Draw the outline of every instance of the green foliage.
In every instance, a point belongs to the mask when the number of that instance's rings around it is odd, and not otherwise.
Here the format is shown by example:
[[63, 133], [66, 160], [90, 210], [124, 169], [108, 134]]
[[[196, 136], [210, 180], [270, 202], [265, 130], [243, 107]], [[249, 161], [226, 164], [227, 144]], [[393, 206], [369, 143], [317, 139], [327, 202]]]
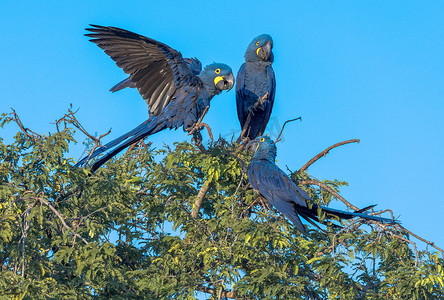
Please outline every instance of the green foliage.
[[[128, 299], [195, 299], [197, 291], [204, 291], [216, 300], [219, 294], [232, 298], [253, 299], [444, 299], [444, 281], [443, 259], [436, 254], [419, 250], [417, 256], [406, 233], [384, 230], [376, 226], [359, 226], [355, 223], [344, 222], [342, 230], [329, 222], [323, 231], [308, 225], [309, 236], [303, 236], [284, 218], [274, 210], [265, 212], [260, 204], [253, 204], [257, 197], [248, 186], [248, 181], [235, 154], [236, 146], [220, 140], [203, 153], [187, 142], [176, 143], [173, 148], [153, 149], [138, 148], [109, 162], [92, 175], [87, 169], [73, 168], [74, 160], [66, 157], [75, 132], [69, 127], [55, 133], [41, 136], [21, 130], [9, 146], [0, 140], [0, 259], [1, 268], [0, 294], [7, 298], [28, 299], [36, 298], [65, 299], [79, 298]], [[314, 202], [327, 204], [335, 199], [334, 195], [315, 186], [304, 185]], [[209, 186], [197, 218], [190, 217], [196, 198], [205, 181]], [[337, 191], [345, 182], [324, 180], [325, 184]], [[293, 173], [292, 178], [297, 181], [311, 179], [307, 173]], [[249, 156], [242, 151], [237, 156], [247, 163]], [[1, 120], [2, 127], [12, 119], [4, 114]]]

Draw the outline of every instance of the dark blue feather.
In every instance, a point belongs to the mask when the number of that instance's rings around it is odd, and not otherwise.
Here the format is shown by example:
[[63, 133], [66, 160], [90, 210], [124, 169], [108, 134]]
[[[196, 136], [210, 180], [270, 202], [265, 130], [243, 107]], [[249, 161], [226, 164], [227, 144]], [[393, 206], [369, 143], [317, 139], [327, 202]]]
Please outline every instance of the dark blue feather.
[[[198, 76], [194, 72], [202, 66], [197, 59], [184, 60], [179, 52], [162, 43], [126, 30], [113, 27], [107, 27], [92, 25], [94, 27], [86, 29], [92, 33], [86, 34], [115, 61], [117, 65], [130, 75], [129, 81], [125, 80], [120, 84], [125, 85], [134, 84], [142, 95], [147, 101], [150, 111], [149, 119], [127, 133], [99, 148], [94, 151], [89, 158], [94, 159], [101, 154], [105, 155], [93, 163], [92, 170], [94, 171], [115, 155], [130, 145], [138, 141], [167, 128], [176, 129], [182, 126], [185, 131], [192, 128], [198, 120], [206, 107], [210, 105], [210, 100], [222, 91], [231, 89], [234, 84], [234, 77], [230, 67], [224, 64], [216, 63], [206, 66]], [[81, 166], [87, 161], [89, 157], [84, 157], [75, 166]], [[191, 63], [194, 70], [190, 68]]]
[[[262, 35], [255, 38], [250, 44], [245, 54], [245, 62], [238, 71], [236, 89], [236, 101], [238, 117], [242, 129], [245, 129], [248, 137], [252, 139], [263, 134], [270, 118], [275, 97], [276, 84], [275, 75], [272, 67], [272, 63], [274, 59], [272, 51], [273, 44], [271, 36], [267, 35]], [[251, 115], [248, 124], [247, 123], [249, 114]]]
[[[307, 206], [307, 200], [309, 200], [309, 195], [295, 184], [275, 163], [276, 153], [276, 147], [273, 141], [267, 136], [261, 136], [250, 142], [249, 146], [254, 148], [255, 153], [249, 164], [247, 171], [250, 183], [254, 189], [258, 190], [263, 197], [273, 206], [291, 220], [302, 233], [306, 233], [301, 221], [299, 215], [306, 219], [310, 219], [318, 221], [317, 205], [313, 204], [311, 208]], [[356, 217], [391, 224], [399, 223], [396, 220], [369, 215], [361, 212], [347, 212], [327, 207], [321, 206], [321, 210], [325, 212], [327, 218], [336, 217], [342, 219], [350, 219]]]

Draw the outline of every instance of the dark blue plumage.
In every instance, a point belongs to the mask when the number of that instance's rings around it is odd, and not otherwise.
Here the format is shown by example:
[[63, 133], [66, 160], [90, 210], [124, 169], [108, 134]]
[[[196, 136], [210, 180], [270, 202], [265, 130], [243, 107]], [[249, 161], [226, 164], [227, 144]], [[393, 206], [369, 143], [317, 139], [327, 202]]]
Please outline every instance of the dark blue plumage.
[[[184, 58], [184, 60], [194, 75], [199, 75], [202, 70], [202, 64], [199, 59], [195, 58]], [[131, 88], [136, 88], [136, 83], [132, 82], [130, 77], [128, 77], [117, 84], [110, 89], [111, 92], [116, 92], [120, 90], [128, 87]], [[150, 98], [146, 99], [144, 100], [150, 100], [148, 99]]]
[[224, 90], [230, 90], [234, 84], [234, 77], [229, 66], [219, 63], [214, 63], [207, 66], [196, 76], [182, 57], [179, 52], [162, 43], [126, 30], [113, 27], [107, 27], [92, 25], [94, 27], [86, 29], [92, 33], [86, 35], [92, 37], [91, 41], [95, 43], [107, 53], [126, 73], [130, 74], [130, 78], [141, 94], [147, 101], [150, 113], [149, 119], [138, 126], [134, 129], [94, 151], [91, 156], [86, 157], [79, 161], [76, 166], [82, 165], [89, 159], [95, 158], [98, 154], [107, 153], [92, 165], [93, 172], [107, 161], [125, 148], [137, 141], [167, 128], [176, 129], [182, 126], [184, 130], [192, 129], [213, 97]]
[[[275, 143], [267, 136], [260, 136], [248, 144], [248, 148], [252, 147], [255, 153], [250, 162], [247, 170], [249, 181], [253, 188], [259, 191], [262, 196], [272, 205], [294, 223], [297, 228], [306, 235], [306, 233], [298, 214], [307, 220], [312, 219], [318, 221], [318, 206], [314, 203], [312, 208], [307, 207], [307, 201], [310, 197], [305, 191], [301, 189], [279, 168], [275, 165], [276, 149]], [[325, 212], [327, 218], [333, 216], [343, 219], [349, 219], [357, 217], [380, 222], [394, 224], [399, 222], [396, 220], [374, 216], [358, 212], [348, 212], [334, 209], [323, 206], [319, 207]]]
[[[274, 56], [272, 51], [273, 43], [271, 36], [264, 34], [255, 38], [248, 47], [245, 54], [245, 62], [240, 68], [237, 75], [236, 92], [236, 100], [238, 117], [242, 130], [246, 130], [246, 136], [252, 139], [263, 134], [269, 120], [271, 113], [275, 96], [276, 85], [275, 76], [272, 66], [274, 60]], [[248, 123], [249, 114], [251, 115]]]

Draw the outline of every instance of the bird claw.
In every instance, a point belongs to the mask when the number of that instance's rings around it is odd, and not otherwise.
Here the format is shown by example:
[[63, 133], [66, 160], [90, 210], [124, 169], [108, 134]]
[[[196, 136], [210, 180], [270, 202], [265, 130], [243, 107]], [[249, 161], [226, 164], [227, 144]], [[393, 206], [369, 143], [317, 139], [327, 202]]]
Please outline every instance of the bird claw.
[[253, 105], [248, 108], [248, 112], [253, 116], [254, 116], [254, 112], [260, 110], [264, 111], [265, 109], [265, 105], [264, 105], [268, 98], [268, 91], [263, 97], [259, 97], [257, 101]]
[[197, 144], [202, 144], [202, 136], [200, 132], [203, 128], [201, 129], [198, 130], [200, 131], [195, 131], [193, 132], [193, 136], [192, 141]]

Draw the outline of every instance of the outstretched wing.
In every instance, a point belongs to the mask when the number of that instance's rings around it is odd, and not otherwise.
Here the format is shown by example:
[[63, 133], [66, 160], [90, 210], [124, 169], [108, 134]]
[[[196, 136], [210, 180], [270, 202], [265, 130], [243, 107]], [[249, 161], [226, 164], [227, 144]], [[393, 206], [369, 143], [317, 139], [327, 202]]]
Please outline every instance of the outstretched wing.
[[190, 68], [194, 75], [199, 75], [202, 70], [202, 64], [200, 60], [195, 57], [193, 58], [186, 58], [184, 59], [188, 66]]
[[251, 161], [248, 167], [248, 177], [250, 182], [254, 189], [258, 190], [267, 200], [267, 201], [292, 221], [301, 232], [305, 233], [305, 230], [299, 218], [297, 208], [298, 206], [302, 207], [306, 207], [306, 201], [309, 197], [307, 193], [298, 187], [294, 183], [284, 172], [275, 165], [265, 160], [259, 161]]
[[[184, 59], [188, 66], [191, 70], [194, 75], [199, 75], [202, 70], [202, 63], [196, 58], [184, 58]], [[110, 89], [111, 92], [116, 92], [120, 90], [128, 87], [132, 88], [136, 88], [135, 84], [130, 80], [130, 76], [117, 84]]]
[[193, 72], [183, 58], [181, 53], [162, 43], [144, 36], [139, 35], [130, 31], [114, 27], [107, 27], [91, 24], [92, 28], [87, 28], [91, 33], [85, 35], [92, 38], [90, 41], [95, 43], [108, 54], [125, 73], [130, 74], [130, 79], [135, 85], [142, 96], [146, 101], [149, 108], [150, 116], [157, 116], [174, 98], [175, 92], [180, 88], [188, 85], [193, 86], [201, 86], [202, 82]]

